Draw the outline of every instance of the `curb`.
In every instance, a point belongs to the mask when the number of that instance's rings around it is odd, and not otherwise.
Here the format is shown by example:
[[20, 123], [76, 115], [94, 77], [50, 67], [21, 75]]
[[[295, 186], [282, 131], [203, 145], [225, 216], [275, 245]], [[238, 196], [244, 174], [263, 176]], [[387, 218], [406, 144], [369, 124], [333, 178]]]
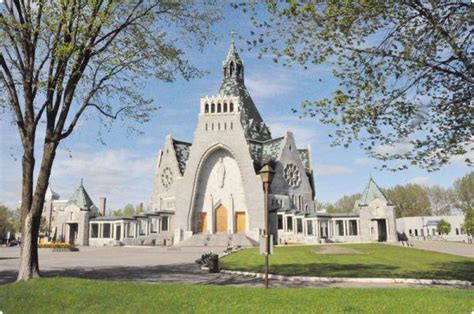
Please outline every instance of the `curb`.
[[[471, 281], [455, 280], [433, 279], [421, 279], [399, 278], [360, 278], [338, 277], [321, 277], [299, 276], [286, 276], [282, 275], [268, 274], [268, 278], [280, 281], [301, 282], [313, 282], [336, 283], [377, 283], [400, 284], [438, 285], [463, 286], [472, 286], [474, 285]], [[241, 271], [221, 270], [222, 273], [235, 275], [248, 276], [259, 278], [264, 278], [266, 274], [251, 272]]]

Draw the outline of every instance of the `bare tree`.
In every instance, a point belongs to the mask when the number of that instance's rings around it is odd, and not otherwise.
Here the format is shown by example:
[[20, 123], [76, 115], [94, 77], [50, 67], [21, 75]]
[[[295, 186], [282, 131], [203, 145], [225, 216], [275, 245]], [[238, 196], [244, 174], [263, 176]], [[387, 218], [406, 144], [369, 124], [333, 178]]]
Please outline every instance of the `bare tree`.
[[[52, 1], [4, 0], [0, 7], [0, 97], [6, 100], [2, 106], [12, 112], [21, 140], [23, 152], [21, 209], [22, 243], [20, 267], [17, 280], [28, 280], [39, 275], [37, 241], [45, 195], [58, 145], [71, 134], [86, 110], [95, 110], [99, 116], [111, 119], [128, 119], [139, 124], [148, 121], [152, 112], [156, 109], [151, 99], [144, 98], [140, 91], [146, 79], [152, 78], [167, 82], [173, 81], [177, 74], [189, 79], [203, 74], [188, 62], [182, 49], [191, 46], [201, 47], [213, 37], [210, 28], [213, 23], [219, 20], [220, 12], [212, 2], [173, 1], [77, 0]], [[35, 181], [35, 142], [44, 136], [38, 174]], [[45, 123], [45, 134], [38, 134], [38, 123]]]

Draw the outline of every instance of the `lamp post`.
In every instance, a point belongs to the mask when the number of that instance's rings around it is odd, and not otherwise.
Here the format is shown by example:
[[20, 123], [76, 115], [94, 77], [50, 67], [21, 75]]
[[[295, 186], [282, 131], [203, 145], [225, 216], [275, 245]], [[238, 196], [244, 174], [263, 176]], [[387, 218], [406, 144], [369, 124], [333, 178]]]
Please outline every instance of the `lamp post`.
[[265, 288], [268, 289], [268, 277], [269, 261], [270, 247], [269, 224], [269, 216], [268, 218], [269, 211], [269, 207], [268, 202], [270, 185], [273, 178], [274, 172], [273, 168], [269, 164], [265, 164], [259, 172], [260, 177], [262, 179], [265, 197], [264, 198], [264, 217], [265, 227], [264, 231], [265, 249]]

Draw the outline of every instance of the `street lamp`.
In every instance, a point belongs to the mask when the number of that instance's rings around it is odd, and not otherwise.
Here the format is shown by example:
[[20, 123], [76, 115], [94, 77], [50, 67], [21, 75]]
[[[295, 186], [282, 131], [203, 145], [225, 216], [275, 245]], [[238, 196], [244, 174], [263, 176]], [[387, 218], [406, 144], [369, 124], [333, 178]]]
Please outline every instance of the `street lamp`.
[[264, 231], [265, 249], [265, 254], [264, 252], [265, 260], [265, 286], [268, 290], [268, 276], [269, 260], [270, 248], [269, 225], [269, 216], [268, 218], [269, 210], [268, 202], [269, 194], [269, 188], [275, 172], [269, 164], [265, 164], [258, 173], [262, 179], [265, 197], [264, 198], [264, 217], [265, 227]]

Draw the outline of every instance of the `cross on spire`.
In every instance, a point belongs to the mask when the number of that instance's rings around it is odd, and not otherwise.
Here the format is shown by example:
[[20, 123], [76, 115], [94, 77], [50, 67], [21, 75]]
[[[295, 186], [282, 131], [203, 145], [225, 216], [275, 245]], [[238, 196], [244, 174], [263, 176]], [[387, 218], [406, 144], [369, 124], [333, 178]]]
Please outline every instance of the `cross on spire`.
[[233, 31], [231, 31], [230, 33], [232, 44], [234, 41], [234, 36], [238, 34], [237, 33]]

